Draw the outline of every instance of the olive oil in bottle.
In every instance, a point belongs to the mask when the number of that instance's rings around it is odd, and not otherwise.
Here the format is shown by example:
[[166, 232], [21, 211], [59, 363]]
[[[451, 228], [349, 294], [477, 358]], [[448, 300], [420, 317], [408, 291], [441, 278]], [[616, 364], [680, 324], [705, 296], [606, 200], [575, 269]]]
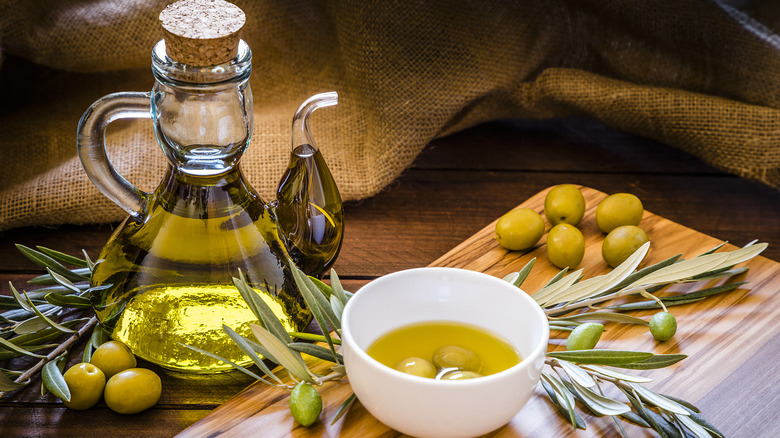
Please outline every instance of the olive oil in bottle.
[[277, 234], [276, 225], [268, 209], [261, 204], [238, 172], [211, 179], [197, 178], [201, 186], [187, 184], [194, 179], [172, 171], [151, 199], [149, 215], [141, 225], [129, 218], [106, 244], [93, 275], [93, 284], [104, 289], [93, 294], [93, 305], [102, 325], [110, 331], [113, 338], [127, 344], [137, 356], [169, 369], [202, 373], [230, 370], [232, 366], [190, 349], [186, 345], [199, 348], [240, 363], [248, 363], [249, 359], [222, 330], [224, 325], [244, 336], [252, 337], [249, 324], [258, 322], [231, 281], [241, 270], [247, 280], [289, 331], [302, 331], [310, 319], [310, 314], [298, 292], [286, 261], [288, 256]]
[[339, 192], [319, 150], [309, 144], [302, 144], [293, 149], [288, 167], [278, 187], [276, 212], [280, 225], [280, 234], [286, 242], [291, 257], [300, 268], [309, 275], [320, 277], [328, 270], [335, 260], [339, 252], [343, 238], [344, 226], [342, 204]]

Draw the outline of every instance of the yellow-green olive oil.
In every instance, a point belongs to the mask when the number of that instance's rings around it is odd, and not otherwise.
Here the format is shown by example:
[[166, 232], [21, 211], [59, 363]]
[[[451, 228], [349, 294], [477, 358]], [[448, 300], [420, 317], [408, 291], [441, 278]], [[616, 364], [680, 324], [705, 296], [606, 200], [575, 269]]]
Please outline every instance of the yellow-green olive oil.
[[456, 345], [469, 350], [477, 354], [481, 360], [481, 368], [477, 371], [484, 376], [497, 373], [507, 369], [521, 362], [521, 356], [509, 342], [498, 335], [480, 327], [464, 323], [448, 321], [431, 321], [411, 324], [401, 327], [384, 334], [371, 344], [366, 351], [372, 358], [389, 367], [395, 368], [397, 364], [406, 358], [413, 357], [419, 357], [433, 362], [434, 352], [439, 348], [446, 345]]

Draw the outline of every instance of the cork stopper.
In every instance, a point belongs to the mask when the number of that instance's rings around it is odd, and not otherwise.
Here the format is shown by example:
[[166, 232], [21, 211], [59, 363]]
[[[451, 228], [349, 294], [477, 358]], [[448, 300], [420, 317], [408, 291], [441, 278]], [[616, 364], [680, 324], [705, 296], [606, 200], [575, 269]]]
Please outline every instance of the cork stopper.
[[210, 66], [224, 63], [236, 57], [240, 37], [239, 33], [246, 21], [245, 13], [237, 6], [223, 0], [180, 0], [168, 6], [160, 13], [159, 18], [163, 29], [167, 55], [176, 62], [197, 66]]

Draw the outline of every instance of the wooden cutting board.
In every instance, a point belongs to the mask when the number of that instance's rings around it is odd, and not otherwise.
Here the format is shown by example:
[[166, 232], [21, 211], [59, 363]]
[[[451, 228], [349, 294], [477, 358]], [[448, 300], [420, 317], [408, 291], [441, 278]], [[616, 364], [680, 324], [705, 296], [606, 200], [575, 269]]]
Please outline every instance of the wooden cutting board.
[[[768, 420], [775, 418], [772, 401], [777, 402], [777, 377], [773, 377], [775, 384], [761, 384], [759, 376], [776, 375], [775, 364], [780, 343], [780, 300], [774, 296], [780, 289], [780, 264], [760, 256], [746, 263], [750, 268], [746, 274], [728, 281], [749, 281], [742, 289], [692, 304], [670, 308], [678, 321], [678, 332], [672, 340], [662, 343], [656, 342], [645, 327], [605, 322], [606, 330], [598, 346], [602, 348], [688, 354], [687, 359], [670, 368], [641, 372], [655, 381], [646, 385], [658, 392], [683, 398], [703, 408], [703, 415], [728, 436], [735, 433], [761, 429], [763, 436], [780, 436], [779, 426], [759, 421], [763, 412]], [[401, 435], [379, 422], [357, 403], [345, 418], [332, 425], [328, 422], [342, 403], [352, 392], [347, 382], [328, 382], [319, 389], [325, 405], [321, 421], [310, 428], [303, 428], [293, 421], [288, 408], [288, 392], [260, 384], [254, 384], [179, 435], [183, 437], [233, 437], [338, 436], [381, 437]], [[537, 292], [558, 270], [546, 260], [545, 236], [535, 248], [526, 252], [509, 252], [500, 247], [493, 238], [495, 221], [431, 264], [479, 271], [500, 277], [519, 270], [534, 256], [538, 260], [522, 288], [529, 293]], [[574, 432], [538, 386], [536, 394], [511, 423], [488, 435], [505, 437], [619, 436], [618, 430], [611, 418], [584, 417], [588, 425], [587, 431]], [[651, 250], [642, 267], [681, 253], [689, 258], [715, 247], [721, 241], [646, 211], [640, 224], [652, 241]], [[582, 187], [588, 209], [580, 226], [586, 241], [586, 252], [582, 267], [586, 278], [607, 272], [608, 268], [601, 258], [601, 243], [604, 237], [595, 224], [595, 208], [606, 195], [594, 189]], [[529, 207], [542, 214], [547, 188], [517, 207]], [[669, 291], [690, 291], [721, 284], [722, 280], [670, 287]], [[565, 333], [551, 332], [550, 350], [564, 349]], [[629, 436], [652, 436], [646, 430], [623, 423]], [[648, 318], [655, 311], [633, 312], [637, 316]], [[315, 362], [315, 366], [325, 369], [327, 364]], [[728, 244], [723, 250], [736, 249]]]

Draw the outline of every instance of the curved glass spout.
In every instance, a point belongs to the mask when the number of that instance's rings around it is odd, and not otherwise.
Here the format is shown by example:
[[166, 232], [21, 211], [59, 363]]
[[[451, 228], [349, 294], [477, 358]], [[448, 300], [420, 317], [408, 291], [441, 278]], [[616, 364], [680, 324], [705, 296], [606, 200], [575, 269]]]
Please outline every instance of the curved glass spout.
[[336, 105], [338, 101], [337, 92], [329, 92], [315, 95], [304, 102], [294, 116], [292, 130], [292, 151], [288, 167], [278, 186], [276, 211], [279, 224], [279, 233], [286, 245], [289, 253], [300, 269], [312, 276], [321, 277], [334, 262], [339, 252], [343, 239], [344, 224], [341, 195], [322, 155], [313, 140], [309, 128], [308, 120], [312, 112], [319, 108]]

